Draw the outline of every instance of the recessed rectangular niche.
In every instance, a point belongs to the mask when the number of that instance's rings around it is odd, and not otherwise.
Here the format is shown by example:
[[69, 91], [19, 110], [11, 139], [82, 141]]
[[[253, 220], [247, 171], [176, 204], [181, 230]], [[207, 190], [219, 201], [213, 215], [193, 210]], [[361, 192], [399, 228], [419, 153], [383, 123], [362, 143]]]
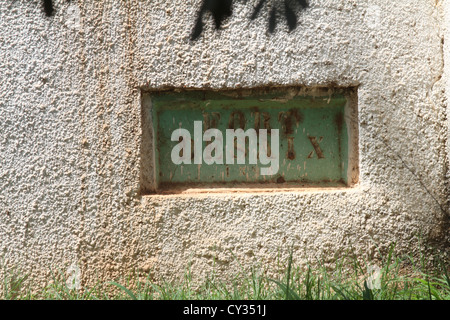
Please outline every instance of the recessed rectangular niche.
[[162, 193], [177, 193], [189, 190], [225, 191], [235, 189], [270, 189], [351, 187], [358, 183], [359, 176], [358, 157], [358, 139], [357, 92], [355, 88], [288, 88], [211, 91], [197, 90], [181, 91], [150, 91], [142, 93], [141, 194]]

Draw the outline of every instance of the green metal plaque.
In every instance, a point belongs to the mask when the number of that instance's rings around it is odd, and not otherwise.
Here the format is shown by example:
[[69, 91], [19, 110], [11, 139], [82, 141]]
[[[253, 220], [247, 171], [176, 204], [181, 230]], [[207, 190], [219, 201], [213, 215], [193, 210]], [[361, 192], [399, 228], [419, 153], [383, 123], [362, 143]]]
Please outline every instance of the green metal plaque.
[[[347, 173], [349, 166], [349, 135], [345, 116], [347, 100], [343, 95], [317, 96], [292, 95], [281, 91], [248, 96], [236, 93], [224, 93], [197, 91], [177, 92], [150, 94], [155, 164], [155, 178], [157, 186], [205, 186], [218, 184], [232, 187], [247, 184], [282, 184], [286, 186], [317, 185], [347, 185]], [[239, 128], [245, 133], [256, 133], [245, 138], [245, 143], [240, 145], [241, 157], [239, 161], [238, 140], [232, 136], [227, 136], [227, 132], [236, 132]], [[219, 159], [221, 154], [223, 160], [208, 164], [205, 156], [207, 149], [217, 139], [214, 152], [209, 153]], [[278, 161], [278, 165], [262, 161], [261, 154], [265, 150], [272, 157], [272, 161]], [[209, 128], [221, 133], [222, 141], [217, 135], [209, 139], [204, 136]], [[261, 148], [263, 135], [261, 130], [265, 130], [267, 139], [267, 150]], [[275, 169], [267, 174], [262, 174], [262, 169], [271, 166]], [[183, 138], [175, 134], [177, 129], [183, 129], [184, 134]], [[274, 151], [278, 148], [278, 159], [274, 158]]]

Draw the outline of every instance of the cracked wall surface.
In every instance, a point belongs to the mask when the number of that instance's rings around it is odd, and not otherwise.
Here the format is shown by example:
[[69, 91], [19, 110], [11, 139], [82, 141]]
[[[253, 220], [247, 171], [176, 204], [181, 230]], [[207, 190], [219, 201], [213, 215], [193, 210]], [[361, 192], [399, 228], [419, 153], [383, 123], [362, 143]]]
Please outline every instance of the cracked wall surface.
[[[443, 210], [448, 199], [448, 114], [445, 91], [449, 81], [443, 65], [450, 41], [444, 41], [449, 19], [443, 1], [427, 0], [368, 1], [310, 0], [310, 7], [299, 14], [299, 26], [291, 33], [281, 21], [273, 35], [267, 32], [267, 12], [250, 22], [252, 6], [237, 1], [233, 14], [217, 32], [209, 19], [201, 36], [195, 43], [189, 40], [200, 0], [148, 1], [79, 1], [55, 1], [53, 17], [45, 17], [40, 1], [14, 1], [0, 3], [0, 255], [10, 265], [19, 265], [43, 283], [50, 277], [50, 268], [66, 268], [71, 265], [79, 266], [84, 284], [95, 281], [98, 276], [107, 280], [125, 274], [135, 268], [169, 280], [182, 276], [189, 262], [194, 276], [200, 278], [214, 270], [228, 276], [240, 269], [238, 262], [245, 266], [257, 263], [274, 268], [278, 255], [286, 256], [288, 247], [293, 246], [295, 260], [300, 263], [320, 256], [327, 262], [351, 246], [362, 256], [370, 258], [396, 241], [398, 252], [411, 252], [417, 245], [419, 232], [427, 241], [438, 242], [448, 236]], [[330, 191], [318, 189], [292, 192], [199, 194], [139, 196], [141, 128], [141, 91], [168, 88], [225, 89], [273, 86], [358, 87], [360, 183], [354, 188]]]

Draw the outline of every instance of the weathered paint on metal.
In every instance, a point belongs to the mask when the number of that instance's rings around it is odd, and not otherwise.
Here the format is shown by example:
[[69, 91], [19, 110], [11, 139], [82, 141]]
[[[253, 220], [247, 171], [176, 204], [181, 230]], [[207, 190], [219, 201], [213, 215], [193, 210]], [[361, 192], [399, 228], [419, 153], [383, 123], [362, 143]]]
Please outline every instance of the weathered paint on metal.
[[[344, 117], [347, 99], [342, 95], [321, 96], [317, 97], [300, 95], [294, 96], [278, 91], [273, 93], [249, 96], [212, 92], [188, 91], [179, 93], [160, 93], [152, 95], [152, 116], [155, 133], [156, 181], [158, 185], [191, 185], [224, 184], [228, 186], [245, 183], [282, 183], [286, 185], [306, 184], [323, 185], [347, 185], [348, 155], [348, 138], [347, 125]], [[260, 175], [260, 168], [266, 166], [259, 164], [253, 165], [248, 162], [248, 141], [246, 141], [246, 164], [193, 164], [176, 165], [171, 160], [171, 150], [178, 142], [171, 141], [171, 133], [178, 128], [187, 129], [194, 136], [194, 121], [203, 121], [203, 132], [210, 128], [216, 128], [223, 132], [224, 140], [223, 154], [225, 155], [225, 129], [279, 129], [279, 140], [280, 156], [278, 174], [271, 176]], [[203, 142], [202, 151], [208, 142]]]

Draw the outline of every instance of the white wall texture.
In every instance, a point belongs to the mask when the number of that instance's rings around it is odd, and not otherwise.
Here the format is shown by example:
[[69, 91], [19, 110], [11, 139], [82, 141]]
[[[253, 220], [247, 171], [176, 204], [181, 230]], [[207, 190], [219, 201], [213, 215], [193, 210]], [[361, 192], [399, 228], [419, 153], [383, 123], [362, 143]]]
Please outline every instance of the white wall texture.
[[[272, 269], [279, 252], [285, 257], [291, 244], [298, 264], [320, 256], [329, 261], [351, 247], [362, 257], [372, 258], [395, 241], [399, 252], [412, 252], [417, 246], [419, 232], [426, 241], [448, 243], [449, 231], [443, 210], [448, 199], [449, 112], [446, 103], [445, 88], [449, 86], [448, 69], [450, 39], [446, 38], [450, 17], [446, 0], [310, 0], [310, 7], [299, 16], [300, 26], [289, 34], [283, 21], [273, 35], [267, 34], [267, 12], [253, 22], [248, 19], [253, 6], [238, 1], [232, 16], [218, 33], [213, 30], [211, 20], [198, 41], [192, 43], [189, 39], [200, 0], [55, 1], [55, 16], [45, 17], [40, 1], [17, 0], [0, 2], [0, 255], [9, 266], [18, 265], [44, 283], [53, 268], [80, 267], [83, 283], [94, 282], [97, 276], [108, 280], [137, 268], [168, 281], [182, 275], [189, 262], [194, 277], [201, 278], [214, 269], [218, 273], [231, 274], [240, 269], [236, 259], [246, 267], [257, 262]], [[170, 87], [218, 89], [282, 85], [358, 87], [360, 183], [354, 188], [330, 191], [320, 189], [288, 192], [139, 196], [141, 120], [141, 90]]]

